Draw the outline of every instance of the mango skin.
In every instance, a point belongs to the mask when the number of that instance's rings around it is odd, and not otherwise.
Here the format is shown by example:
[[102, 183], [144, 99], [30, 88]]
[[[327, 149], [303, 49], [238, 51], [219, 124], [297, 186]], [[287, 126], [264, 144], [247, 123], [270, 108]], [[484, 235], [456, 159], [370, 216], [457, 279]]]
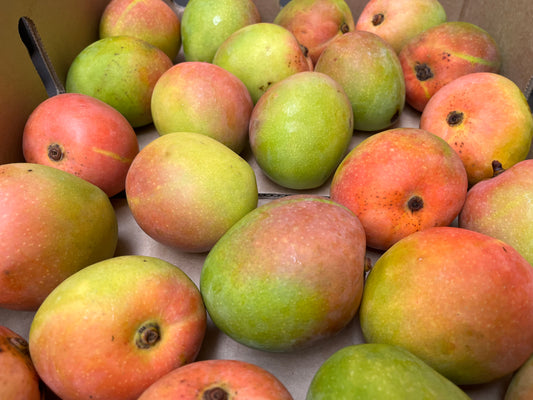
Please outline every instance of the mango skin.
[[[179, 131], [198, 132], [214, 138], [224, 144], [237, 153], [241, 153], [248, 142], [248, 127], [250, 115], [254, 106], [250, 95], [245, 85], [235, 76], [226, 70], [211, 63], [190, 61], [178, 63], [165, 72], [156, 83], [152, 96], [151, 106], [154, 125], [160, 135]], [[209, 79], [204, 78], [209, 75]]]
[[258, 194], [255, 172], [246, 161], [219, 141], [200, 133], [188, 132], [173, 132], [158, 137], [142, 149], [131, 165], [126, 178], [126, 198], [133, 217], [141, 228], [156, 241], [183, 251], [199, 253], [208, 251], [233, 224], [257, 206]]
[[262, 22], [243, 27], [232, 34], [221, 44], [214, 55], [212, 63], [225, 69], [237, 76], [247, 87], [255, 105], [261, 96], [271, 85], [295, 73], [305, 71], [311, 71], [313, 68], [311, 60], [306, 55], [292, 33], [282, 26], [271, 23]]
[[250, 146], [256, 160], [264, 173], [272, 180], [282, 186], [293, 189], [309, 189], [319, 187], [330, 177], [346, 153], [353, 134], [353, 115], [350, 101], [342, 87], [330, 77], [319, 72], [309, 71], [294, 74], [273, 85], [259, 100], [251, 113], [249, 132]]
[[347, 400], [351, 399], [368, 400], [380, 399], [403, 400], [419, 399], [424, 400], [465, 400], [470, 399], [460, 388], [433, 369], [420, 359], [401, 347], [387, 344], [363, 343], [342, 348], [329, 357], [319, 368], [310, 384], [306, 398], [308, 400]]
[[[76, 93], [64, 93], [46, 99], [35, 108], [28, 118], [24, 127], [22, 144], [24, 157], [27, 162], [38, 163], [54, 167], [76, 175], [98, 186], [110, 197], [124, 190], [126, 174], [133, 159], [140, 150], [136, 133], [125, 117], [111, 106], [93, 97]], [[55, 157], [58, 153], [57, 148], [59, 148], [60, 157]]]
[[528, 159], [518, 163], [494, 177], [482, 181], [473, 186], [468, 192], [465, 203], [458, 219], [459, 227], [476, 231], [499, 239], [511, 245], [517, 250], [533, 265], [533, 249], [531, 245], [533, 232], [533, 210], [530, 206], [533, 202], [533, 160]]
[[404, 108], [405, 100], [405, 84], [402, 69], [397, 55], [393, 48], [384, 40], [374, 33], [363, 31], [353, 31], [344, 34], [333, 41], [324, 49], [314, 68], [315, 71], [325, 73], [340, 83], [351, 101], [354, 117], [354, 129], [362, 131], [375, 131], [382, 130], [391, 126], [397, 121]]
[[101, 16], [99, 26], [99, 35], [100, 39], [107, 37], [127, 35], [139, 38], [161, 49], [172, 61], [176, 57], [181, 47], [181, 25], [179, 17], [176, 13], [165, 1], [155, 0], [113, 0], [109, 2]]
[[200, 289], [209, 315], [218, 328], [238, 342], [252, 348], [274, 352], [286, 352], [308, 347], [320, 340], [330, 337], [338, 332], [350, 322], [358, 309], [362, 292], [366, 246], [363, 229], [358, 219], [346, 208], [328, 199], [317, 196], [293, 195], [272, 201], [257, 208], [238, 221], [216, 244], [207, 256], [201, 272]]
[[40, 386], [41, 381], [34, 367], [29, 353], [27, 341], [17, 333], [6, 327], [0, 325], [0, 398], [12, 400], [39, 400], [43, 399]]
[[454, 383], [460, 385], [487, 383], [511, 373], [520, 367], [533, 352], [533, 268], [513, 247], [499, 240], [477, 232], [455, 227], [435, 227], [414, 233], [398, 242], [383, 254], [373, 266], [367, 278], [360, 310], [360, 322], [365, 341], [369, 343], [384, 343], [404, 347]]
[[[177, 266], [158, 258], [135, 255], [127, 255], [110, 258], [91, 265], [63, 281], [45, 300], [36, 312], [31, 324], [28, 341], [31, 356], [39, 376], [62, 400], [92, 399], [97, 400], [135, 400], [151, 384], [170, 371], [195, 360], [206, 332], [206, 314], [199, 291], [193, 281]], [[153, 343], [143, 336], [143, 332], [157, 332]]]
[[0, 307], [24, 310], [36, 310], [48, 294], [61, 282], [72, 274], [93, 263], [113, 256], [118, 242], [118, 224], [114, 209], [108, 196], [96, 186], [67, 172], [48, 166], [29, 163], [14, 163], [0, 165], [0, 259]]
[[[430, 98], [442, 87], [455, 79], [468, 74], [482, 72], [499, 73], [502, 61], [502, 56], [498, 45], [489, 33], [477, 25], [462, 21], [447, 21], [427, 29], [409, 40], [400, 51], [399, 57], [405, 79], [406, 93], [406, 102], [417, 111], [423, 111]], [[427, 73], [428, 68], [432, 73]]]
[[292, 0], [283, 6], [276, 16], [273, 22], [282, 26], [292, 32], [300, 44], [302, 44], [308, 51], [308, 55], [313, 63], [315, 64], [326, 46], [333, 40], [345, 33], [355, 29], [355, 24], [351, 10], [347, 3], [343, 0]]
[[173, 65], [172, 61], [163, 51], [151, 44], [135, 37], [122, 35], [103, 38], [96, 41], [87, 46], [75, 57], [68, 71], [66, 81], [66, 91], [85, 94], [99, 99], [110, 105], [123, 114], [131, 125], [135, 128], [146, 125], [152, 122], [151, 107], [151, 98], [154, 86], [161, 75]]
[[513, 375], [505, 393], [504, 400], [528, 400], [533, 398], [533, 354]]
[[533, 137], [533, 117], [525, 96], [514, 82], [498, 73], [480, 72], [466, 75], [458, 78], [441, 88], [429, 101], [420, 117], [420, 127], [446, 140], [459, 153], [467, 172], [469, 184], [473, 185], [493, 176], [492, 161], [497, 159], [506, 170], [518, 162], [523, 161], [528, 155]]
[[216, 359], [212, 360], [200, 360], [181, 367], [170, 372], [155, 382], [140, 396], [138, 400], [164, 400], [187, 399], [210, 399], [223, 398], [214, 396], [213, 391], [218, 389], [218, 394], [226, 393], [228, 399], [237, 400], [293, 400], [292, 396], [278, 378], [266, 370], [254, 364], [239, 360]]
[[[462, 209], [467, 194], [468, 184], [466, 171], [458, 154], [441, 138], [427, 131], [415, 128], [393, 128], [372, 135], [352, 149], [335, 171], [330, 188], [330, 195], [333, 200], [349, 208], [357, 215], [364, 227], [368, 246], [380, 250], [385, 250], [404, 237], [412, 233], [429, 227], [450, 225]], [[422, 199], [423, 207], [414, 210], [409, 205], [412, 199]]]
[[261, 22], [261, 17], [255, 3], [251, 0], [191, 0], [186, 4], [181, 21], [181, 34], [185, 61], [193, 61], [212, 62], [215, 54], [220, 45], [234, 32], [245, 26]]
[[446, 22], [447, 18], [446, 12], [441, 3], [437, 0], [369, 0], [360, 14], [356, 23], [355, 29], [367, 31], [374, 33], [381, 37], [391, 45], [395, 50], [399, 54], [404, 45], [415, 36], [432, 27], [440, 24]]

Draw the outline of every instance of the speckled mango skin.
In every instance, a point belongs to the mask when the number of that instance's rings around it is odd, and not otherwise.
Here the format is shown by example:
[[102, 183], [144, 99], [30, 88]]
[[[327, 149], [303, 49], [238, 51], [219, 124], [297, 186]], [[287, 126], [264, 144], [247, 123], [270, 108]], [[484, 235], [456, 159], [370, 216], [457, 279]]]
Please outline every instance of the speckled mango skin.
[[[431, 98], [421, 115], [419, 128], [427, 130], [447, 141], [460, 156], [467, 172], [470, 186], [493, 176], [492, 161], [497, 159], [506, 170], [518, 162], [523, 161], [528, 156], [533, 136], [533, 117], [525, 96], [514, 82], [498, 73], [480, 72], [459, 77], [442, 88]], [[461, 121], [450, 125], [449, 118], [452, 112], [461, 114]]]
[[254, 364], [239, 360], [217, 359], [213, 360], [202, 360], [180, 367], [153, 383], [137, 400], [211, 399], [223, 398], [205, 394], [217, 388], [223, 390], [231, 400], [293, 400], [292, 396], [281, 382], [276, 377], [266, 370]]
[[375, 343], [363, 343], [342, 348], [329, 357], [320, 367], [314, 376], [307, 393], [306, 400], [318, 400], [333, 399], [340, 400], [363, 399], [368, 400], [372, 399], [401, 400], [413, 399], [434, 400], [466, 400], [470, 399], [461, 389], [429, 366], [420, 359], [401, 347], [387, 344]]
[[301, 44], [307, 48], [310, 59], [315, 64], [326, 46], [333, 40], [334, 40], [346, 32], [355, 30], [355, 24], [352, 13], [350, 8], [344, 0], [292, 0], [282, 7], [273, 22], [286, 28], [293, 33], [296, 38]]
[[186, 4], [181, 21], [181, 28], [184, 56], [186, 61], [193, 61], [212, 62], [215, 54], [220, 45], [232, 34], [239, 29], [252, 24], [261, 22], [261, 17], [255, 3], [251, 0], [191, 0]]
[[143, 40], [129, 36], [113, 36], [97, 40], [86, 47], [75, 57], [68, 71], [66, 81], [66, 91], [85, 94], [99, 99], [110, 105], [122, 113], [134, 128], [146, 125], [152, 122], [151, 107], [151, 98], [154, 86], [161, 75], [173, 65], [172, 61], [162, 50]]
[[[63, 400], [95, 399], [135, 400], [152, 383], [173, 369], [194, 361], [200, 349], [206, 330], [206, 314], [199, 291], [194, 283], [179, 267], [158, 258], [132, 255], [109, 258], [87, 267], [62, 282], [46, 299], [36, 312], [30, 328], [29, 337], [30, 354], [37, 371], [45, 383]], [[156, 324], [159, 330], [159, 339], [153, 346], [139, 347], [136, 341], [139, 329], [149, 324]]]
[[207, 309], [215, 325], [235, 340], [250, 347], [267, 351], [280, 352], [290, 351], [307, 347], [321, 339], [330, 337], [347, 325], [358, 309], [363, 285], [365, 246], [364, 232], [358, 219], [347, 209], [327, 199], [317, 196], [293, 195], [264, 204], [244, 217], [225, 234], [208, 254], [201, 273], [200, 288]]
[[142, 149], [131, 165], [126, 178], [126, 196], [129, 207], [135, 220], [144, 231], [156, 241], [183, 251], [200, 253], [208, 251], [225, 232], [242, 217], [257, 206], [258, 194], [255, 172], [246, 161], [222, 143], [201, 133], [185, 132], [173, 132], [158, 137]]
[[[474, 24], [462, 21], [447, 21], [427, 29], [409, 40], [400, 51], [399, 57], [405, 79], [406, 93], [406, 102], [416, 110], [423, 111], [430, 98], [441, 88], [448, 83], [461, 76], [472, 73], [483, 72], [499, 73], [502, 60], [499, 46], [488, 32]], [[417, 75], [417, 69], [422, 65], [426, 65], [432, 70], [432, 76], [428, 79], [420, 79]]]
[[156, 83], [152, 96], [151, 106], [154, 125], [160, 135], [179, 131], [198, 132], [214, 138], [224, 144], [237, 153], [241, 153], [248, 142], [248, 127], [250, 115], [254, 105], [246, 86], [235, 76], [228, 71], [212, 63], [191, 61], [178, 63], [165, 72]]
[[235, 75], [246, 85], [255, 104], [261, 96], [273, 84], [297, 72], [313, 70], [312, 62], [304, 53], [300, 45], [292, 33], [282, 26], [271, 23], [262, 22], [243, 27], [232, 34], [221, 44], [214, 55], [212, 63], [224, 68]]
[[108, 196], [96, 186], [67, 172], [46, 165], [27, 163], [14, 163], [0, 165], [0, 306], [11, 309], [36, 310], [48, 294], [62, 281], [79, 270], [91, 264], [113, 256], [118, 242], [118, 224], [114, 209]]
[[405, 103], [405, 84], [402, 69], [397, 55], [393, 48], [384, 40], [374, 33], [363, 31], [353, 31], [344, 34], [333, 41], [325, 48], [315, 66], [314, 70], [328, 75], [341, 84], [351, 102], [354, 116], [354, 129], [362, 131], [376, 131], [385, 129], [391, 126], [396, 122], [403, 111]]
[[520, 162], [494, 177], [480, 182], [475, 185], [469, 190], [465, 203], [458, 220], [459, 227], [476, 231], [499, 239], [511, 245], [517, 250], [533, 265], [533, 249], [531, 245], [533, 232], [533, 188], [533, 160], [529, 159]]
[[499, 240], [477, 232], [455, 227], [435, 227], [414, 233], [398, 242], [381, 256], [373, 266], [367, 278], [359, 315], [362, 331], [366, 342], [399, 345], [413, 353], [456, 384], [481, 384], [500, 378], [514, 371], [524, 363], [533, 351], [533, 268], [514, 248]]
[[[459, 156], [443, 139], [426, 131], [415, 128], [394, 128], [372, 135], [354, 148], [344, 159], [335, 172], [330, 188], [330, 195], [332, 199], [352, 210], [359, 218], [365, 229], [368, 246], [380, 250], [385, 250], [402, 238], [412, 233], [429, 227], [450, 225], [458, 215], [465, 201], [468, 185], [466, 172]], [[408, 203], [414, 196], [423, 200], [423, 207], [413, 212]]]
[[292, 189], [309, 189], [321, 186], [332, 174], [346, 153], [353, 135], [353, 115], [350, 102], [342, 87], [329, 76], [315, 71], [308, 71], [294, 74], [271, 86], [270, 90], [261, 97], [253, 110], [250, 118], [249, 139], [251, 149], [258, 164], [266, 175], [279, 185]]
[[100, 38], [125, 35], [133, 36], [143, 40], [161, 49], [172, 61], [177, 55], [181, 46], [181, 27], [180, 20], [177, 14], [165, 1], [155, 0], [111, 0], [104, 10], [101, 17], [99, 27], [99, 32]]

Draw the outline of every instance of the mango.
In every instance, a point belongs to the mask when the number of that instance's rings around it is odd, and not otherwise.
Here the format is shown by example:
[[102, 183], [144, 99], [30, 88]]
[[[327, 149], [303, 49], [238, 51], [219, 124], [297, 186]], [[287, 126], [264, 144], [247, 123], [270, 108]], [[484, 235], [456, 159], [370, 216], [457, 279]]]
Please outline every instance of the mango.
[[353, 115], [350, 101], [340, 84], [325, 74], [313, 71], [307, 71], [294, 74], [273, 85], [258, 101], [252, 112], [249, 131], [250, 146], [257, 162], [265, 174], [272, 180], [282, 186], [293, 189], [311, 189], [322, 185], [331, 175], [347, 151], [353, 134]]
[[159, 0], [145, 0], [141, 1], [133, 0], [111, 0], [102, 13], [99, 26], [99, 34], [100, 40], [105, 37], [127, 35], [139, 38], [161, 49], [172, 61], [176, 57], [181, 47], [181, 25], [179, 17], [172, 7], [167, 2]]
[[449, 143], [460, 156], [467, 172], [469, 184], [473, 185], [485, 179], [491, 178], [493, 174], [492, 162], [497, 159], [505, 170], [527, 158], [533, 138], [533, 117], [525, 97], [518, 86], [511, 80], [499, 74], [486, 72], [478, 72], [459, 77], [442, 87], [428, 102], [420, 118], [420, 127], [442, 138]]
[[154, 86], [161, 75], [173, 65], [172, 60], [159, 48], [141, 39], [131, 36], [124, 35], [105, 37], [90, 44], [77, 54], [68, 71], [66, 81], [66, 91], [72, 93], [80, 93], [97, 98], [112, 106], [125, 116], [129, 123], [135, 128], [146, 125], [152, 122], [151, 107], [151, 98]]
[[284, 5], [276, 16], [273, 22], [286, 28], [293, 33], [296, 38], [307, 50], [311, 61], [315, 64], [326, 46], [331, 42], [343, 34], [355, 30], [355, 22], [349, 5], [343, 0], [291, 0]]
[[[202, 133], [219, 141], [237, 153], [241, 153], [248, 143], [248, 128], [250, 115], [253, 107], [253, 102], [246, 86], [234, 75], [219, 66], [206, 62], [196, 62], [192, 61], [178, 63], [165, 72], [156, 83], [152, 96], [151, 103], [152, 116], [155, 127], [160, 135], [182, 131]], [[209, 79], [204, 78], [209, 75]]]
[[357, 19], [355, 29], [367, 31], [374, 33], [381, 37], [385, 40], [399, 53], [405, 44], [415, 36], [432, 27], [440, 24], [446, 22], [447, 17], [445, 9], [438, 0], [369, 0]]
[[118, 224], [113, 206], [108, 196], [101, 189], [85, 180], [67, 172], [45, 165], [29, 163], [14, 163], [0, 165], [0, 307], [24, 310], [36, 310], [49, 293], [60, 283], [72, 274], [93, 263], [113, 256], [118, 242]]
[[533, 354], [512, 376], [506, 391], [505, 394], [504, 400], [528, 400], [533, 398]]
[[499, 239], [511, 245], [517, 250], [533, 265], [533, 248], [531, 244], [533, 240], [533, 210], [530, 206], [533, 202], [533, 159], [527, 159], [516, 164], [507, 170], [504, 170], [499, 162], [494, 162], [495, 177], [478, 182], [468, 192], [465, 203], [459, 215], [458, 226], [467, 229], [473, 230]]
[[361, 329], [366, 342], [391, 344], [404, 347], [457, 385], [466, 385], [487, 383], [503, 377], [519, 368], [533, 352], [533, 268], [514, 248], [502, 241], [480, 233], [457, 227], [433, 227], [412, 234], [402, 239], [386, 251], [373, 266], [367, 278], [360, 310]]
[[498, 73], [500, 69], [502, 60], [501, 52], [498, 45], [489, 32], [474, 24], [462, 21], [447, 21], [429, 28], [413, 37], [404, 45], [399, 53], [399, 57], [405, 79], [406, 91], [406, 102], [416, 110], [423, 111], [429, 99], [443, 86], [457, 78], [471, 73], [482, 72], [489, 72]]
[[328, 199], [319, 196], [293, 195], [274, 200], [257, 208], [238, 221], [215, 245], [207, 256], [201, 272], [200, 289], [209, 315], [218, 328], [238, 342], [252, 348], [274, 352], [286, 352], [308, 347], [319, 341], [333, 336], [346, 326], [353, 318], [359, 306], [363, 287], [365, 256], [365, 239], [363, 229], [357, 217], [346, 208]]
[[342, 348], [329, 357], [319, 368], [313, 378], [307, 393], [306, 400], [349, 400], [353, 399], [364, 400], [409, 400], [413, 399], [436, 400], [466, 400], [470, 398], [457, 386], [410, 352], [401, 347], [387, 344], [363, 343]]
[[363, 31], [353, 31], [346, 33], [330, 43], [323, 51], [316, 64], [314, 70], [328, 75], [341, 84], [351, 102], [354, 116], [354, 129], [362, 131], [375, 131], [382, 130], [391, 126], [397, 121], [403, 110], [405, 102], [405, 86], [402, 69], [398, 57], [391, 45], [374, 33]]
[[221, 44], [214, 55], [212, 63], [225, 69], [237, 76], [247, 87], [255, 105], [261, 96], [273, 84], [297, 72], [313, 70], [312, 62], [293, 34], [287, 29], [277, 24], [262, 22], [243, 27], [232, 34]]
[[189, 0], [186, 5], [181, 20], [181, 35], [185, 60], [190, 61], [212, 62], [214, 56], [219, 46], [234, 32], [248, 25], [258, 23], [262, 20], [255, 3], [251, 0]]
[[242, 217], [257, 206], [258, 194], [255, 174], [251, 166], [236, 153], [220, 142], [204, 134], [192, 132], [173, 132], [158, 137], [142, 149], [134, 160], [127, 174], [125, 191], [128, 205], [136, 222], [148, 235], [158, 242], [189, 252], [207, 252], [228, 229]]

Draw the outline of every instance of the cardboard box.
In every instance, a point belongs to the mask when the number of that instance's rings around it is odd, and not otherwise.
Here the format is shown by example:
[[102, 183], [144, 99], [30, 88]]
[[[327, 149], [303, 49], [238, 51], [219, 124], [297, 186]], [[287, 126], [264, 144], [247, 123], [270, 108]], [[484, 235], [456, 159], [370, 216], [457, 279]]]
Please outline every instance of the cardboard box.
[[[20, 0], [4, 5], [0, 18], [0, 52], [2, 59], [0, 70], [0, 164], [22, 161], [21, 137], [25, 121], [33, 109], [46, 98], [47, 94], [20, 38], [17, 27], [19, 18], [26, 15], [34, 20], [60, 79], [64, 82], [68, 68], [74, 57], [86, 46], [98, 38], [98, 19], [109, 0]], [[527, 17], [533, 12], [533, 3], [529, 0], [513, 0], [488, 6], [484, 0], [440, 0], [450, 20], [461, 20], [475, 23], [492, 34], [502, 50], [503, 60], [502, 74], [509, 77], [524, 91], [533, 71], [530, 67], [533, 56], [533, 27]], [[345, 346], [363, 342], [357, 317], [334, 338], [324, 341], [305, 351], [278, 354], [259, 351], [238, 344], [210, 324], [204, 344], [198, 359], [231, 358], [252, 362], [272, 372], [285, 384], [296, 400], [304, 399], [309, 383], [321, 363], [337, 350]], [[146, 235], [134, 221], [123, 197], [112, 198], [119, 222], [119, 243], [116, 255], [133, 254], [159, 257], [181, 267], [197, 284], [205, 254], [186, 254], [158, 243]], [[34, 313], [0, 309], [0, 323], [27, 337]], [[510, 377], [506, 377], [493, 383], [465, 388], [473, 399], [502, 399]], [[275, 185], [262, 174], [250, 154], [244, 154], [257, 172], [259, 191], [285, 193], [293, 192]], [[255, 0], [264, 21], [272, 21], [280, 6], [275, 0]], [[396, 126], [418, 127], [419, 113], [407, 107]], [[158, 136], [153, 125], [136, 129], [141, 147]], [[356, 19], [367, 2], [363, 0], [347, 0]], [[327, 183], [320, 188], [306, 192], [328, 194], [329, 187]], [[355, 133], [352, 147], [364, 138], [365, 134]], [[174, 5], [179, 13], [186, 0], [177, 0]], [[380, 254], [369, 250], [368, 254], [374, 261]]]

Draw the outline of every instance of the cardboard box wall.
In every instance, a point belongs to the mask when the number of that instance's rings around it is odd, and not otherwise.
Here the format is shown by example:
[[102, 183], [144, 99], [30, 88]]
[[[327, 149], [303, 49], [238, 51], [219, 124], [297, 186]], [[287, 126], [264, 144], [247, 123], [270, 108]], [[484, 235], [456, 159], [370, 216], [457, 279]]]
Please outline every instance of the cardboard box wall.
[[[50, 57], [60, 79], [64, 82], [70, 63], [84, 47], [98, 39], [98, 24], [100, 16], [109, 0], [26, 0], [10, 1], [5, 0], [0, 15], [0, 52], [2, 56], [0, 66], [0, 164], [23, 161], [21, 141], [24, 124], [30, 112], [48, 96], [19, 36], [18, 21], [21, 16], [28, 16], [35, 22]], [[510, 0], [504, 3], [481, 0], [441, 0], [449, 20], [460, 20], [474, 23], [488, 31], [496, 40], [502, 50], [503, 62], [501, 73], [511, 79], [524, 91], [533, 71], [533, 27], [529, 18], [533, 11], [532, 0]], [[357, 318], [335, 338], [320, 343], [309, 350], [292, 353], [272, 354], [250, 349], [235, 342], [210, 325], [204, 345], [198, 359], [235, 358], [255, 363], [272, 372], [286, 385], [296, 400], [303, 399], [313, 375], [324, 360], [342, 347], [363, 341]], [[119, 243], [116, 255], [135, 254], [159, 257], [177, 265], [197, 283], [205, 254], [185, 254], [157, 243], [142, 232], [133, 219], [123, 197], [113, 200], [119, 222]], [[33, 313], [0, 309], [0, 322], [27, 338]], [[509, 376], [490, 384], [466, 388], [472, 399], [502, 400]], [[255, 0], [264, 21], [272, 21], [281, 6], [276, 0]], [[259, 190], [265, 192], [290, 192], [269, 181], [260, 171], [252, 158], [248, 159], [256, 171]], [[153, 125], [136, 129], [141, 147], [158, 136]], [[419, 114], [407, 107], [397, 125], [417, 127]], [[347, 0], [356, 20], [366, 3], [366, 0]], [[328, 195], [328, 185], [309, 192]], [[187, 0], [177, 0], [174, 4], [178, 13]], [[355, 133], [352, 147], [365, 136]], [[375, 260], [380, 255], [369, 250], [369, 256]]]

